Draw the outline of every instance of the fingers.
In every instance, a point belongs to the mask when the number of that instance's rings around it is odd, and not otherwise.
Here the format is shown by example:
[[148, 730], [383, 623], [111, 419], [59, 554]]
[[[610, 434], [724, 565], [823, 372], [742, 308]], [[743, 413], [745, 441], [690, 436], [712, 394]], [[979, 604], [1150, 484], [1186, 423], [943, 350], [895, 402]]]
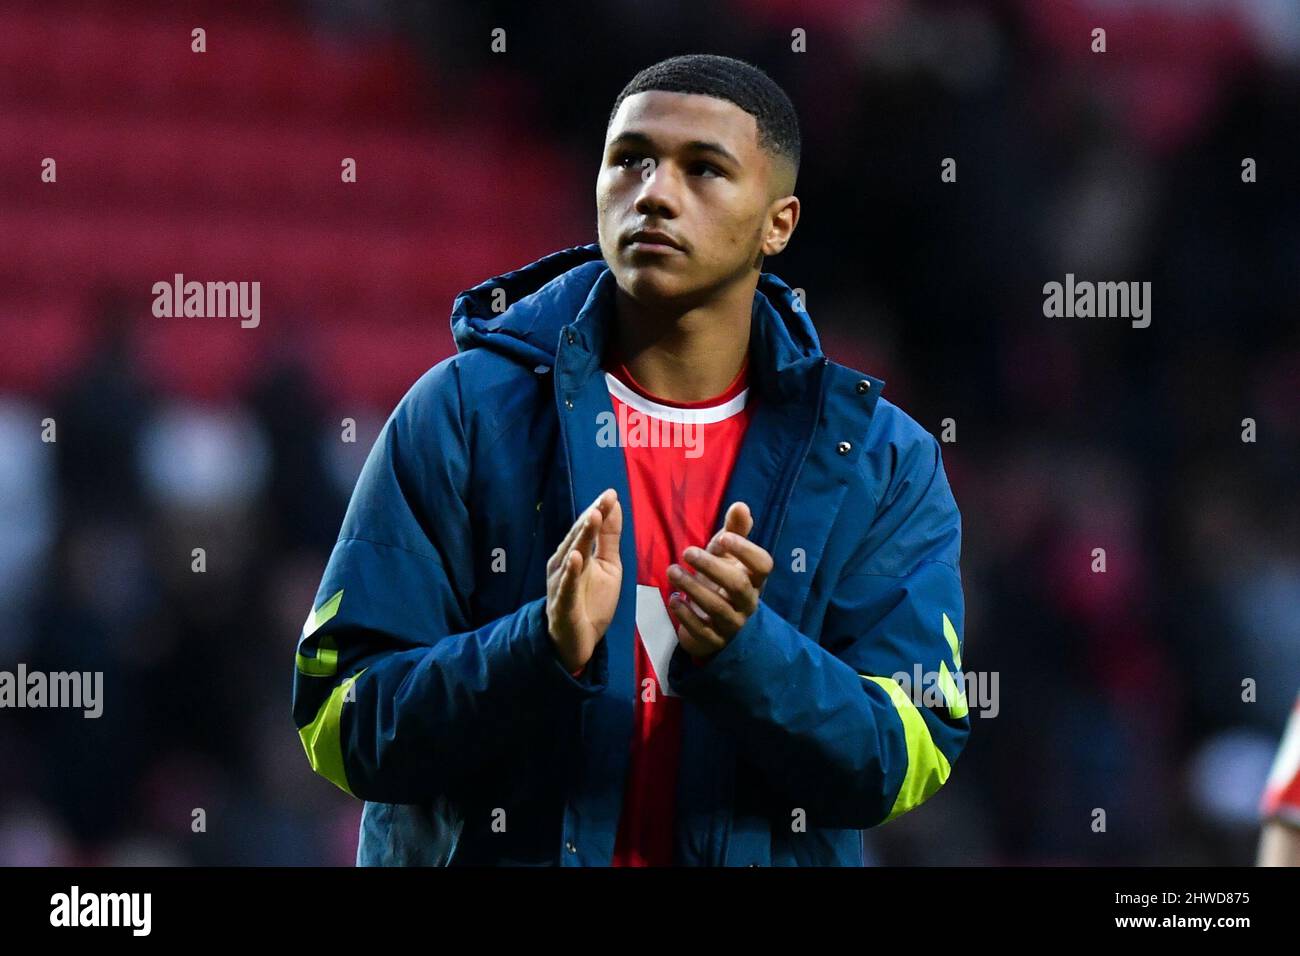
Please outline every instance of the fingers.
[[[725, 595], [725, 591], [722, 585], [718, 584], [714, 579], [707, 576], [700, 576], [698, 579], [712, 589]], [[706, 553], [715, 554], [722, 554], [721, 549], [717, 543], [717, 535], [706, 550]], [[683, 561], [688, 561], [695, 567], [693, 560], [686, 557], [686, 552], [683, 552]], [[738, 563], [733, 559], [727, 558], [733, 563]], [[686, 549], [693, 553], [696, 549]]]
[[607, 514], [602, 521], [596, 541], [596, 560], [609, 564], [619, 564], [619, 546], [622, 528], [622, 515], [621, 504], [615, 495]]
[[772, 556], [764, 549], [748, 539], [729, 532], [724, 532], [717, 537], [718, 549], [716, 554], [733, 556], [746, 568], [755, 586], [759, 586], [773, 570], [774, 564]]
[[584, 525], [580, 530], [571, 550], [578, 551], [586, 560], [592, 553], [592, 546], [600, 532], [603, 522], [603, 513], [598, 509], [592, 509], [589, 514]]
[[746, 619], [727, 597], [710, 588], [695, 577], [674, 564], [669, 570], [669, 578], [675, 588], [689, 596], [692, 602], [708, 616], [707, 623], [712, 625], [714, 630], [732, 634], [739, 630]]
[[693, 568], [708, 580], [716, 584], [728, 594], [735, 596], [753, 587], [748, 571], [744, 565], [728, 556], [715, 555], [698, 548], [690, 547], [683, 552], [683, 559]]
[[559, 570], [566, 557], [575, 547], [581, 534], [588, 529], [591, 522], [593, 512], [589, 510], [582, 514], [571, 528], [552, 556], [548, 561], [547, 568], [548, 577]]
[[585, 524], [589, 512], [584, 512], [568, 531], [547, 562], [547, 573], [548, 577], [557, 570], [567, 554], [572, 548], [574, 540]]
[[680, 565], [669, 565], [669, 579], [677, 590], [670, 598], [669, 605], [678, 620], [677, 635], [679, 643], [694, 658], [708, 658], [725, 647], [729, 636], [734, 636], [757, 607], [758, 590], [773, 567], [773, 559], [764, 549], [747, 539], [755, 524], [747, 503], [738, 501], [728, 507], [722, 528], [704, 549], [687, 548], [682, 559], [699, 573], [692, 574]]
[[576, 520], [547, 563], [547, 573], [548, 577], [557, 570], [567, 554], [575, 545], [576, 538], [583, 530], [587, 520], [591, 514], [597, 511], [605, 512], [617, 498], [617, 492], [611, 488], [604, 491]]
[[584, 561], [582, 551], [570, 550], [563, 565], [553, 603], [555, 614], [561, 620], [567, 619], [574, 611], [578, 589], [577, 584]]
[[694, 658], [707, 658], [726, 647], [726, 641], [694, 610], [675, 593], [670, 600], [670, 608], [675, 612], [680, 623], [677, 629], [677, 637], [679, 642], [689, 655]]
[[753, 528], [753, 519], [747, 504], [743, 502], [733, 502], [729, 507], [724, 518], [724, 525], [711, 539], [706, 548], [710, 553], [721, 554], [722, 550], [719, 543], [722, 536], [727, 533], [732, 533], [747, 537]]

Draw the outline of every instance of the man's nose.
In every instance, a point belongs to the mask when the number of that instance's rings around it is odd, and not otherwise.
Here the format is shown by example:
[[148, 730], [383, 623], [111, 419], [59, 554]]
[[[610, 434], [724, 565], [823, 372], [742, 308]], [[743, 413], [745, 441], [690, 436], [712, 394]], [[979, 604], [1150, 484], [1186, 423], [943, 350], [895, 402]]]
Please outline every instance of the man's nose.
[[679, 203], [677, 192], [679, 185], [666, 164], [655, 163], [642, 169], [642, 180], [635, 204], [636, 211], [644, 216], [656, 216], [664, 218], [674, 218], [679, 212]]

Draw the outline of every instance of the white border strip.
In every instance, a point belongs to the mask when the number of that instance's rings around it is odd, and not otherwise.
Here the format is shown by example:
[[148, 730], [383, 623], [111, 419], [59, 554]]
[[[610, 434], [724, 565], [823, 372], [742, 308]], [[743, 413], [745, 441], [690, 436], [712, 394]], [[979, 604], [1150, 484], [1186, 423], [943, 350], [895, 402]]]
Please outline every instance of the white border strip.
[[610, 393], [635, 411], [668, 421], [689, 424], [710, 424], [722, 421], [740, 412], [746, 406], [749, 388], [745, 388], [733, 398], [717, 406], [698, 408], [681, 408], [665, 405], [646, 398], [631, 389], [611, 373], [605, 372], [605, 378]]

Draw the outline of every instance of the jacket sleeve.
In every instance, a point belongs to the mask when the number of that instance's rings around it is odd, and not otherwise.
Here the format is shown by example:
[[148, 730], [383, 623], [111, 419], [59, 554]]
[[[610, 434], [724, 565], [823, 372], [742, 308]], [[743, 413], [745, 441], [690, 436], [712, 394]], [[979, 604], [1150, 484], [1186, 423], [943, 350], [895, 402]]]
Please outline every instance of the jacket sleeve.
[[935, 439], [912, 422], [908, 436], [892, 447], [897, 463], [856, 560], [838, 581], [830, 600], [819, 641], [809, 638], [763, 603], [723, 650], [701, 667], [688, 667], [685, 652], [675, 655], [670, 672], [674, 687], [733, 733], [744, 756], [790, 806], [805, 810], [809, 825], [862, 829], [893, 819], [926, 801], [947, 779], [970, 731], [960, 654], [964, 606], [959, 570], [960, 520]]
[[547, 627], [544, 596], [488, 623], [470, 621], [474, 553], [468, 505], [469, 457], [460, 410], [458, 370], [453, 357], [432, 368], [407, 393], [389, 418], [363, 466], [312, 608], [299, 637], [293, 681], [293, 716], [312, 768], [354, 797], [386, 803], [418, 803], [434, 798], [521, 745], [521, 735], [601, 692], [607, 671], [604, 641], [579, 679], [570, 675], [554, 651]]

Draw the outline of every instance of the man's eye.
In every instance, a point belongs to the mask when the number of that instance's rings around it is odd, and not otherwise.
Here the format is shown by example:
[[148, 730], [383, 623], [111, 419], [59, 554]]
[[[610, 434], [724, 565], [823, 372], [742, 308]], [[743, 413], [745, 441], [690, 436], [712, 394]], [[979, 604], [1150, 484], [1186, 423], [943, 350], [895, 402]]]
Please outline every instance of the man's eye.
[[625, 153], [615, 159], [615, 165], [619, 167], [627, 168], [630, 163], [634, 163], [639, 164], [641, 158], [635, 154]]
[[704, 172], [708, 172], [715, 176], [722, 176], [722, 171], [717, 167], [708, 163], [698, 163], [694, 165], [695, 171], [703, 173]]

